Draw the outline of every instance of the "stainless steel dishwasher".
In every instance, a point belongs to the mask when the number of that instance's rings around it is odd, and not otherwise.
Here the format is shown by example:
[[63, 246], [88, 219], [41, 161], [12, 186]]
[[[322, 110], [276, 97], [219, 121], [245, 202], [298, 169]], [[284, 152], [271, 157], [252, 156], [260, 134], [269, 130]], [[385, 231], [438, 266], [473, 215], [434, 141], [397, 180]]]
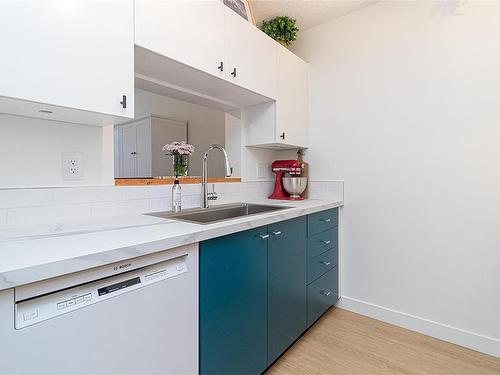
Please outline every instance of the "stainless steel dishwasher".
[[198, 245], [194, 244], [135, 258], [125, 261], [6, 290], [0, 292], [0, 374], [155, 374], [190, 375], [198, 373]]

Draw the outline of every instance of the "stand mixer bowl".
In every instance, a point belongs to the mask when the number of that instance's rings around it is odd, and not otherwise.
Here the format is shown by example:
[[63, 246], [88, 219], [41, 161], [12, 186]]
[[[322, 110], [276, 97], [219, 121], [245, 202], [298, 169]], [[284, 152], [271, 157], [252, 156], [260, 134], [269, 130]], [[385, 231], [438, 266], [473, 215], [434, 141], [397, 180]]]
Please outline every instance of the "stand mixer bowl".
[[304, 191], [307, 186], [307, 177], [283, 177], [283, 186], [287, 193], [289, 193], [291, 199], [304, 199], [299, 196], [304, 192]]

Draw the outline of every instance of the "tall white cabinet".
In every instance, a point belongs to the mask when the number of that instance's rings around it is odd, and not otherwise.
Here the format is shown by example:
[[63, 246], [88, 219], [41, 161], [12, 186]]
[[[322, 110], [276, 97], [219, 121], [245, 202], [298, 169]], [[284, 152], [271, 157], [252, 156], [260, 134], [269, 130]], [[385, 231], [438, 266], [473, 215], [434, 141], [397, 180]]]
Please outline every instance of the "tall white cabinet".
[[44, 0], [35, 1], [3, 0], [0, 4], [0, 28], [2, 56], [0, 60], [0, 112], [24, 115], [94, 125], [110, 125], [118, 118], [132, 118], [134, 114], [134, 45], [133, 0], [99, 1], [66, 1]]

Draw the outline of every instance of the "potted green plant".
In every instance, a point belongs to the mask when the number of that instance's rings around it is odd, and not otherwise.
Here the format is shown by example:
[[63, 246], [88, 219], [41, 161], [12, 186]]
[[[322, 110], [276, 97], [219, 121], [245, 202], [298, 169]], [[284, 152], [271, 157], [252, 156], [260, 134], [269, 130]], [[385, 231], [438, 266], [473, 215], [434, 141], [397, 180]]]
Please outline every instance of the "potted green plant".
[[291, 18], [287, 16], [279, 16], [267, 21], [263, 21], [260, 27], [262, 31], [268, 35], [272, 38], [285, 46], [289, 46], [296, 38], [299, 30], [296, 24], [296, 19]]

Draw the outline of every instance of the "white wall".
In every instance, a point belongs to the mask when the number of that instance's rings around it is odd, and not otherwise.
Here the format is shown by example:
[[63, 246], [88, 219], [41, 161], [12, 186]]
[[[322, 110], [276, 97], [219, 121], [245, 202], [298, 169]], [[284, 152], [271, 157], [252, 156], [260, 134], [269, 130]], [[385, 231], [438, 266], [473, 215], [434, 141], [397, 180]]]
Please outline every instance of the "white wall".
[[[182, 121], [188, 121], [188, 141], [196, 147], [194, 154], [190, 158], [189, 174], [193, 176], [200, 176], [202, 173], [202, 158], [204, 153], [211, 143], [216, 143], [225, 146], [225, 113], [206, 107], [190, 103], [142, 90], [135, 89], [135, 116], [140, 117], [151, 114], [161, 115]], [[209, 174], [213, 177], [223, 177], [224, 173], [223, 159], [220, 153], [216, 150], [211, 153], [209, 161]]]
[[[112, 140], [102, 134], [107, 130], [100, 127], [86, 126], [10, 115], [0, 114], [0, 188], [19, 187], [70, 186], [100, 185], [111, 184], [112, 171], [104, 161], [104, 149], [112, 148]], [[83, 156], [83, 180], [71, 181], [62, 180], [61, 152], [80, 152]], [[108, 145], [103, 148], [103, 141]], [[112, 152], [108, 156], [112, 159]]]
[[500, 220], [500, 110], [499, 99], [500, 77], [500, 3], [472, 1], [427, 2], [389, 1], [376, 4], [301, 33], [294, 50], [311, 64], [311, 147], [307, 154], [313, 180], [340, 179], [346, 181], [344, 229], [344, 251], [342, 255], [342, 284], [343, 306], [467, 346], [500, 356]]

